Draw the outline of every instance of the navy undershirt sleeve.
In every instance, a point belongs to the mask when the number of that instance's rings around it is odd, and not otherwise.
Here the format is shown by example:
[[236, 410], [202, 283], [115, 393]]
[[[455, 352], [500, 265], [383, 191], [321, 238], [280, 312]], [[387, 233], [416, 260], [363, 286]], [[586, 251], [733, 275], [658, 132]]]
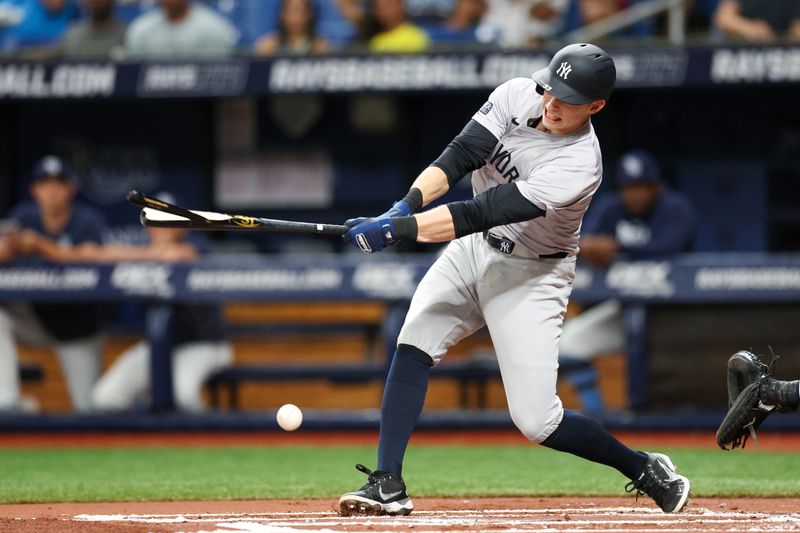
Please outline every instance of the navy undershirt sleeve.
[[450, 186], [457, 182], [468, 173], [480, 168], [485, 164], [485, 160], [499, 140], [484, 126], [472, 119], [466, 125], [463, 129], [448, 145], [442, 153], [431, 165], [442, 169], [446, 175]]
[[497, 226], [526, 221], [545, 215], [544, 211], [524, 197], [515, 184], [511, 183], [496, 186], [468, 200], [446, 204], [454, 221], [455, 234], [457, 238], [474, 233], [485, 231]]

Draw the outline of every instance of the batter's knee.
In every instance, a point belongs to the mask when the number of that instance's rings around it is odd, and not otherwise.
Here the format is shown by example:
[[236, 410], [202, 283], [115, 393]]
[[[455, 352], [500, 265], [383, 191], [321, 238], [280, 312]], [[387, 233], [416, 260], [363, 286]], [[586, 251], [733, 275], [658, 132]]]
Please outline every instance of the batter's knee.
[[398, 337], [398, 351], [403, 346], [407, 346], [427, 355], [431, 360], [434, 366], [440, 362], [447, 350], [445, 350], [430, 341], [430, 339], [426, 339], [424, 334], [420, 333], [424, 329], [417, 327], [408, 327], [407, 323], [402, 329]]
[[430, 367], [434, 365], [434, 359], [430, 354], [419, 348], [411, 344], [399, 343], [394, 355], [394, 360], [398, 360], [402, 359], [407, 360], [412, 360], [423, 367]]
[[534, 442], [540, 443], [547, 439], [555, 430], [561, 422], [564, 410], [560, 400], [556, 396], [556, 401], [549, 405], [541, 407], [529, 407], [525, 409], [510, 409], [512, 420], [515, 425], [526, 438]]

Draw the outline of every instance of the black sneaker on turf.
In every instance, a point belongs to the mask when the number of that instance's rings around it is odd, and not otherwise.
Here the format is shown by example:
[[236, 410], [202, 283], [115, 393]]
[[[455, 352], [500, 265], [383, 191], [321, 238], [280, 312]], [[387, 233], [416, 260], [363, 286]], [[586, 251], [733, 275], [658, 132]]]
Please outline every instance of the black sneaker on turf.
[[688, 498], [690, 490], [690, 482], [686, 477], [677, 474], [675, 466], [665, 454], [648, 453], [648, 460], [644, 471], [639, 478], [628, 483], [625, 488], [627, 492], [637, 491], [637, 495], [644, 494], [650, 496], [665, 513], [679, 512], [684, 506]]
[[340, 513], [342, 516], [361, 515], [409, 515], [413, 509], [413, 504], [406, 492], [406, 488], [403, 481], [390, 472], [381, 470], [372, 471], [359, 463], [356, 468], [369, 476], [367, 483], [357, 491], [344, 494], [339, 500]]

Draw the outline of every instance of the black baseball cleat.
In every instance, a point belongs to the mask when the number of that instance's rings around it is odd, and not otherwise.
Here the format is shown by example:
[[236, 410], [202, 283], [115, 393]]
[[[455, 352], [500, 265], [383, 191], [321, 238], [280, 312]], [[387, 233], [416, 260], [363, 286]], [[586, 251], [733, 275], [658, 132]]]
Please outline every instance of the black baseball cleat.
[[644, 471], [639, 478], [628, 483], [625, 488], [627, 492], [637, 491], [637, 495], [644, 494], [649, 495], [665, 513], [678, 512], [683, 508], [688, 498], [690, 490], [690, 481], [684, 476], [677, 474], [675, 466], [666, 455], [657, 453], [648, 453], [648, 460]]
[[357, 491], [344, 494], [339, 500], [340, 513], [342, 516], [363, 515], [373, 516], [378, 515], [409, 515], [413, 509], [413, 502], [407, 494], [404, 482], [388, 471], [381, 470], [371, 471], [363, 465], [357, 463], [356, 468], [369, 476], [367, 482]]

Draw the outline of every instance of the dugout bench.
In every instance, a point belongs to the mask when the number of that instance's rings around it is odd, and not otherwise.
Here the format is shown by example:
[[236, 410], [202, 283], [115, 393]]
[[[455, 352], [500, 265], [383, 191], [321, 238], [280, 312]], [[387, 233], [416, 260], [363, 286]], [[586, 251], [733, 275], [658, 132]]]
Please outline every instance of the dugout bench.
[[[366, 363], [350, 364], [321, 364], [293, 365], [277, 364], [237, 365], [222, 370], [211, 376], [207, 383], [210, 393], [210, 403], [213, 408], [221, 407], [221, 389], [227, 390], [228, 408], [234, 410], [239, 409], [239, 385], [246, 382], [264, 382], [310, 380], [326, 380], [336, 383], [361, 383], [379, 379], [384, 380], [388, 371], [388, 363]], [[444, 362], [433, 369], [430, 379], [443, 378], [456, 380], [459, 385], [459, 404], [461, 408], [485, 408], [487, 404], [486, 386], [489, 379], [500, 379], [500, 371], [496, 360], [484, 359], [470, 359], [464, 361]], [[475, 390], [474, 401], [471, 400], [470, 390]]]
[[[227, 409], [238, 410], [241, 406], [239, 389], [242, 384], [254, 382], [260, 383], [322, 380], [338, 384], [367, 383], [374, 380], [385, 380], [394, 350], [398, 333], [406, 314], [407, 302], [365, 302], [305, 303], [289, 302], [255, 303], [241, 302], [224, 307], [225, 318], [232, 333], [256, 333], [260, 335], [291, 332], [305, 334], [337, 328], [360, 330], [364, 341], [364, 352], [360, 360], [340, 363], [321, 362], [297, 364], [288, 364], [284, 362], [248, 362], [235, 364], [213, 374], [206, 383], [211, 408], [223, 408], [223, 398], [227, 399]], [[487, 406], [487, 382], [501, 376], [495, 357], [473, 357], [454, 361], [446, 361], [434, 368], [430, 377], [455, 380], [458, 384], [459, 405], [463, 408], [474, 407], [483, 408]], [[386, 357], [378, 357], [376, 347], [381, 343]]]

